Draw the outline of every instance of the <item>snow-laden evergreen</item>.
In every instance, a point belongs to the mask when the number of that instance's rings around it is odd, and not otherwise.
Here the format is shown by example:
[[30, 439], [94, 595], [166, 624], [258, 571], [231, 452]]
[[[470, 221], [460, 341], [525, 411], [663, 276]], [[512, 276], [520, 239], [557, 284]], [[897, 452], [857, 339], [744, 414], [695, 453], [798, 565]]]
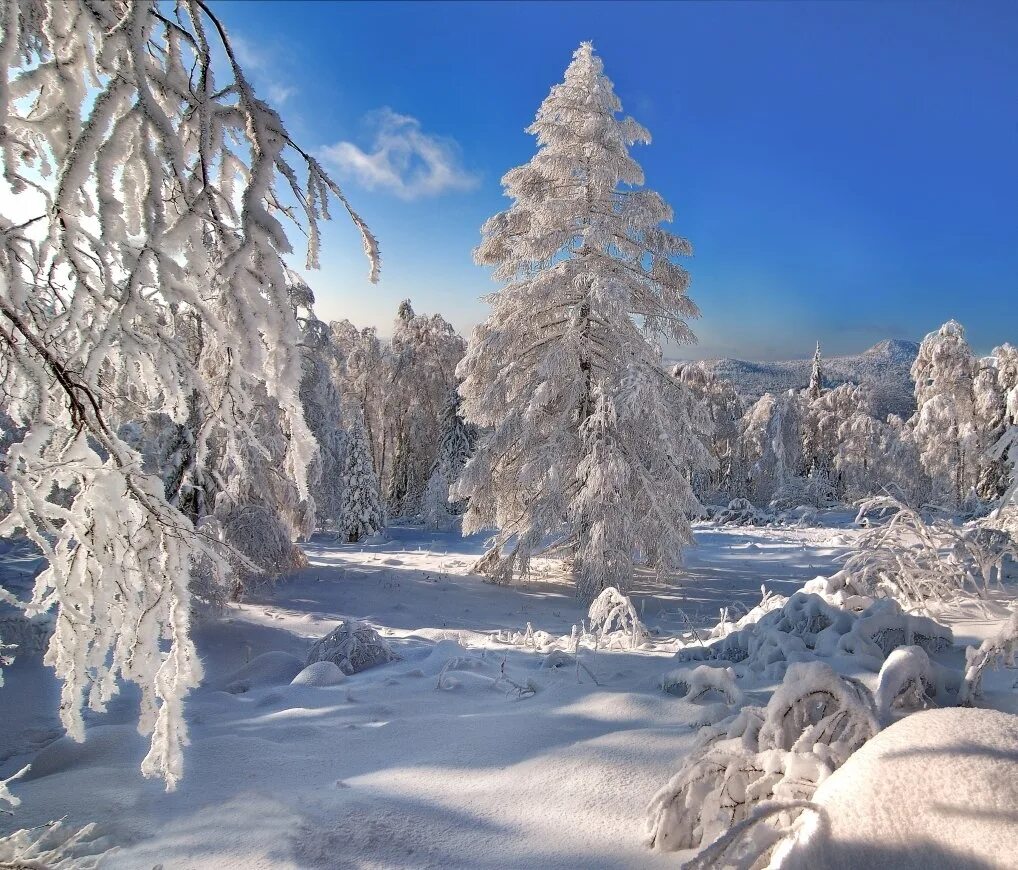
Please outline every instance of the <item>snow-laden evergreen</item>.
[[[576, 50], [563, 83], [553, 87], [528, 131], [536, 136], [539, 150], [530, 162], [507, 173], [502, 182], [512, 205], [486, 222], [476, 261], [494, 268], [494, 279], [507, 283], [490, 297], [494, 313], [476, 329], [459, 370], [465, 414], [470, 421], [488, 430], [458, 483], [457, 496], [471, 499], [464, 523], [465, 532], [490, 527], [498, 530], [493, 546], [480, 564], [497, 581], [527, 570], [531, 556], [549, 547], [573, 557], [590, 546], [576, 501], [583, 482], [579, 472], [592, 441], [582, 435], [601, 394], [616, 405], [621, 436], [614, 455], [624, 458], [633, 490], [628, 496], [653, 504], [653, 511], [637, 517], [632, 535], [644, 534], [644, 519], [669, 530], [670, 540], [648, 559], [677, 557], [676, 541], [689, 539], [688, 513], [698, 508], [688, 481], [700, 463], [700, 456], [669, 449], [696, 440], [684, 427], [692, 414], [686, 390], [637, 426], [630, 412], [621, 413], [629, 378], [667, 380], [660, 370], [656, 340], [693, 341], [687, 320], [699, 314], [686, 292], [690, 277], [673, 259], [691, 253], [689, 242], [661, 227], [673, 214], [658, 194], [642, 188], [643, 172], [627, 151], [631, 144], [650, 141], [649, 133], [630, 118], [619, 118], [620, 103], [590, 42]], [[667, 466], [667, 497], [648, 493], [656, 471]]]
[[712, 472], [704, 469], [693, 476], [694, 489], [701, 500], [723, 493], [736, 497], [745, 495], [746, 470], [743, 466], [739, 440], [741, 420], [745, 411], [743, 403], [731, 382], [720, 376], [702, 363], [687, 363], [673, 366], [672, 376], [683, 383], [692, 393], [694, 400], [702, 404], [707, 411], [708, 433], [707, 444], [716, 465]]
[[393, 336], [386, 361], [388, 376], [386, 396], [386, 443], [391, 451], [391, 464], [381, 478], [385, 481], [388, 512], [394, 516], [416, 518], [420, 514], [423, 495], [437, 457], [441, 434], [441, 423], [448, 395], [456, 386], [455, 368], [465, 352], [465, 342], [441, 315], [417, 315], [408, 300], [404, 300], [398, 311]]
[[450, 501], [450, 491], [472, 453], [477, 437], [476, 429], [463, 419], [461, 411], [461, 398], [456, 390], [450, 393], [441, 418], [438, 457], [434, 464], [423, 498], [422, 509], [422, 519], [427, 526], [433, 528], [447, 528], [454, 522], [456, 517], [463, 513], [465, 506], [461, 501]]
[[960, 324], [952, 320], [924, 338], [912, 369], [917, 406], [917, 411], [909, 423], [919, 448], [923, 467], [931, 479], [934, 499], [944, 505], [956, 507], [962, 504], [977, 482], [979, 467], [979, 448], [975, 417], [974, 387], [977, 365]]
[[824, 391], [824, 386], [825, 382], [823, 372], [820, 342], [817, 342], [812, 365], [809, 383], [807, 389], [807, 395], [810, 400], [818, 399]]
[[354, 411], [347, 431], [345, 455], [342, 466], [342, 493], [337, 528], [343, 539], [353, 543], [376, 534], [385, 527], [385, 514], [380, 495], [378, 478], [374, 468], [362, 418]]
[[802, 470], [802, 427], [803, 409], [799, 394], [793, 391], [781, 394], [765, 394], [747, 411], [742, 423], [742, 448], [747, 470], [752, 501], [761, 504], [767, 504], [780, 497]]
[[[182, 424], [199, 404], [223, 434], [226, 453], [238, 457], [260, 437], [250, 426], [262, 394], [276, 404], [288, 437], [277, 468], [307, 498], [306, 474], [317, 448], [302, 414], [300, 337], [282, 257], [292, 252], [282, 221], [292, 222], [308, 236], [307, 266], [317, 267], [319, 228], [333, 197], [359, 227], [374, 278], [378, 264], [376, 242], [315, 159], [294, 144], [277, 113], [255, 95], [221, 23], [204, 3], [178, 3], [171, 19], [161, 4], [107, 0], [35, 0], [31, 3], [4, 3], [0, 54], [6, 63], [0, 91], [4, 180], [27, 220], [0, 215], [0, 347], [5, 379], [6, 412], [25, 435], [8, 451], [6, 469], [14, 499], [2, 532], [24, 528], [47, 558], [29, 609], [39, 613], [55, 606], [58, 616], [46, 660], [63, 680], [62, 723], [75, 739], [84, 738], [83, 705], [102, 711], [125, 679], [141, 690], [140, 728], [153, 736], [142, 770], [174, 784], [180, 776], [186, 733], [182, 700], [203, 672], [190, 638], [189, 574], [196, 559], [224, 563], [140, 457], [118, 434], [119, 423], [160, 412]], [[204, 359], [218, 359], [221, 376], [211, 382], [189, 346], [195, 330], [200, 334]], [[204, 468], [204, 437], [188, 464]]]

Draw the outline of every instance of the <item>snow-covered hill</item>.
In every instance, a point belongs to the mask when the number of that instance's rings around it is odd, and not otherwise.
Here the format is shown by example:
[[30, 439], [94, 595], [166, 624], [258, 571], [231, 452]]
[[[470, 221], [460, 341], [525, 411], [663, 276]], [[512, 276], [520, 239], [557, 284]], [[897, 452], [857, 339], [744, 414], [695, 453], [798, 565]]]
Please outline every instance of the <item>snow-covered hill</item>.
[[[877, 413], [881, 418], [892, 412], [908, 418], [914, 410], [913, 384], [909, 372], [918, 352], [918, 343], [899, 339], [887, 339], [859, 354], [824, 359], [824, 369], [827, 386], [835, 386], [847, 382], [857, 383], [868, 380], [876, 387]], [[811, 359], [765, 362], [756, 362], [726, 358], [705, 361], [713, 370], [733, 382], [739, 393], [749, 401], [754, 401], [767, 391], [774, 392], [807, 387], [812, 363]]]

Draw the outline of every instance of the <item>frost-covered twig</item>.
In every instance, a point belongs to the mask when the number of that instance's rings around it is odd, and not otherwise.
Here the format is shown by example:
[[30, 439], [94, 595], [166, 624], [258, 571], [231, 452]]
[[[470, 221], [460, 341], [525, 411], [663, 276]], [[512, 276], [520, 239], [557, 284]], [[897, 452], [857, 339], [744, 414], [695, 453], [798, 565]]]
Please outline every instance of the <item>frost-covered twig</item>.
[[972, 706], [980, 694], [983, 675], [986, 669], [998, 663], [1014, 668], [1018, 657], [1018, 605], [1012, 611], [1008, 620], [996, 635], [987, 639], [978, 647], [969, 647], [966, 651], [966, 670], [958, 698], [958, 704], [966, 706]]

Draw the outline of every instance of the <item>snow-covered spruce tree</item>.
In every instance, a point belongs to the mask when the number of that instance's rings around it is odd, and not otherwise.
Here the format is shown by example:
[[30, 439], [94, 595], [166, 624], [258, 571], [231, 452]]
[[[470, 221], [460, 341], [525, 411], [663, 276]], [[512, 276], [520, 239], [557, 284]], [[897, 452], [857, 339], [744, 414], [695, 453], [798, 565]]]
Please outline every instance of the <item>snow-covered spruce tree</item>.
[[450, 502], [450, 491], [472, 453], [477, 437], [476, 429], [464, 420], [461, 413], [461, 400], [457, 390], [450, 392], [441, 420], [438, 457], [434, 465], [423, 499], [422, 518], [425, 524], [432, 528], [448, 528], [456, 517], [463, 513], [465, 506], [462, 501]]
[[800, 395], [793, 390], [778, 394], [765, 393], [746, 413], [741, 424], [741, 449], [748, 472], [750, 498], [755, 504], [767, 505], [787, 490], [799, 490], [795, 483], [802, 476], [802, 427], [803, 409]]
[[977, 483], [979, 468], [979, 447], [974, 404], [974, 381], [977, 367], [961, 325], [952, 320], [924, 338], [911, 372], [914, 381], [917, 410], [909, 423], [920, 451], [923, 466], [933, 483], [933, 498], [939, 503], [954, 507], [960, 506]]
[[716, 470], [712, 473], [702, 471], [694, 476], [693, 483], [698, 498], [725, 496], [727, 500], [745, 495], [744, 486], [745, 475], [739, 450], [739, 424], [745, 411], [743, 403], [731, 382], [719, 375], [701, 362], [676, 364], [670, 373], [691, 391], [694, 399], [705, 407], [709, 422], [708, 446], [716, 464]]
[[345, 542], [356, 543], [381, 531], [385, 525], [385, 516], [380, 495], [378, 478], [374, 470], [364, 425], [359, 413], [354, 412], [347, 430], [346, 447], [342, 468], [342, 478], [343, 486], [337, 523], [337, 529]]
[[991, 502], [1000, 499], [1008, 489], [1013, 465], [1006, 452], [995, 450], [995, 446], [1006, 433], [1018, 420], [1008, 409], [1008, 398], [1018, 384], [1018, 349], [1006, 343], [994, 349], [991, 356], [981, 361], [974, 383], [975, 414], [979, 448], [979, 477], [976, 490], [981, 498]]
[[386, 444], [391, 451], [387, 480], [387, 507], [390, 515], [413, 518], [420, 514], [423, 496], [437, 457], [442, 416], [448, 395], [456, 386], [455, 370], [466, 349], [465, 341], [441, 315], [416, 315], [407, 299], [399, 308], [387, 359], [388, 382], [385, 396]]
[[[63, 681], [61, 720], [73, 738], [83, 738], [82, 704], [101, 711], [124, 679], [140, 686], [142, 729], [153, 736], [142, 770], [173, 785], [182, 774], [183, 698], [202, 676], [190, 635], [188, 578], [195, 559], [222, 560], [219, 553], [166, 494], [162, 478], [144, 470], [141, 457], [118, 435], [116, 421], [140, 419], [157, 410], [182, 423], [194, 395], [221, 420], [228, 453], [239, 454], [252, 439], [247, 421], [263, 392], [277, 404], [290, 436], [279, 468], [306, 496], [306, 469], [316, 449], [298, 400], [302, 355], [282, 258], [290, 249], [281, 219], [295, 222], [309, 236], [308, 267], [317, 266], [318, 226], [333, 195], [359, 226], [375, 275], [378, 246], [315, 159], [294, 145], [276, 112], [255, 96], [219, 20], [203, 0], [165, 4], [111, 0], [2, 0], [0, 50], [5, 66], [0, 93], [0, 147], [5, 181], [23, 218], [0, 217], [0, 360], [8, 415], [25, 434], [8, 452], [6, 468], [14, 505], [1, 530], [7, 535], [22, 527], [47, 557], [29, 611], [57, 610], [56, 628], [45, 659]], [[211, 385], [190, 353], [183, 323], [190, 320], [224, 362], [223, 377]], [[221, 81], [214, 74], [213, 57], [226, 57]], [[307, 172], [299, 181], [293, 159]]]
[[371, 448], [374, 465], [380, 476], [384, 473], [386, 396], [388, 379], [383, 348], [374, 326], [359, 330], [348, 320], [331, 322], [330, 327], [332, 342], [338, 365], [338, 386], [344, 409], [358, 409], [362, 416]]
[[[631, 118], [619, 118], [620, 103], [591, 44], [583, 43], [575, 53], [562, 84], [553, 87], [528, 131], [537, 137], [538, 152], [528, 164], [508, 171], [502, 183], [513, 205], [485, 223], [476, 262], [494, 267], [494, 278], [507, 284], [490, 297], [494, 313], [476, 329], [459, 370], [465, 417], [486, 431], [457, 485], [455, 496], [470, 499], [463, 530], [498, 529], [493, 545], [477, 566], [498, 582], [506, 582], [539, 552], [557, 552], [571, 559], [588, 550], [590, 533], [577, 508], [590, 441], [581, 434], [597, 403], [597, 387], [616, 407], [620, 440], [617, 450], [629, 466], [630, 499], [652, 504], [661, 514], [638, 516], [631, 533], [639, 540], [647, 524], [669, 529], [670, 538], [657, 555], [662, 559], [676, 557], [674, 542], [690, 539], [687, 512], [699, 509], [689, 483], [702, 454], [671, 452], [676, 445], [697, 441], [682, 431], [692, 413], [688, 405], [670, 405], [640, 419], [622, 408], [630, 374], [688, 403], [691, 396], [659, 369], [658, 337], [685, 343], [695, 340], [685, 320], [699, 313], [687, 295], [688, 273], [672, 259], [690, 253], [689, 242], [660, 227], [673, 213], [657, 193], [641, 188], [644, 173], [628, 153], [628, 145], [649, 141], [649, 134]], [[669, 468], [667, 478], [654, 480], [653, 468]], [[661, 497], [666, 482], [674, 490]]]
[[813, 401], [820, 398], [824, 390], [824, 381], [820, 342], [817, 341], [815, 353], [812, 364], [810, 379], [806, 392], [809, 400]]

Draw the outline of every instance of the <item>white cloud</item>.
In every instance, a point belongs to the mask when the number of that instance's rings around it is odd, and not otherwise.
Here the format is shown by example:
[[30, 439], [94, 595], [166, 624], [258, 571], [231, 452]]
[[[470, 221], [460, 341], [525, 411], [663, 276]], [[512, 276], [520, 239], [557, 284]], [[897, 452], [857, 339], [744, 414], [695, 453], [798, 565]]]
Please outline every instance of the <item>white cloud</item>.
[[278, 66], [261, 47], [236, 34], [231, 37], [231, 43], [238, 61], [247, 74], [256, 80], [256, 91], [262, 96], [263, 91], [270, 104], [277, 109], [298, 92], [296, 88], [277, 78]]
[[322, 155], [325, 160], [369, 189], [383, 189], [407, 200], [437, 195], [450, 190], [470, 190], [478, 184], [478, 176], [462, 167], [459, 147], [453, 139], [425, 133], [416, 118], [399, 114], [386, 107], [369, 114], [367, 119], [375, 136], [368, 152], [350, 142], [342, 141], [322, 149]]
[[270, 102], [274, 105], [281, 105], [297, 93], [297, 89], [291, 86], [280, 83], [270, 83], [267, 87], [267, 91]]

